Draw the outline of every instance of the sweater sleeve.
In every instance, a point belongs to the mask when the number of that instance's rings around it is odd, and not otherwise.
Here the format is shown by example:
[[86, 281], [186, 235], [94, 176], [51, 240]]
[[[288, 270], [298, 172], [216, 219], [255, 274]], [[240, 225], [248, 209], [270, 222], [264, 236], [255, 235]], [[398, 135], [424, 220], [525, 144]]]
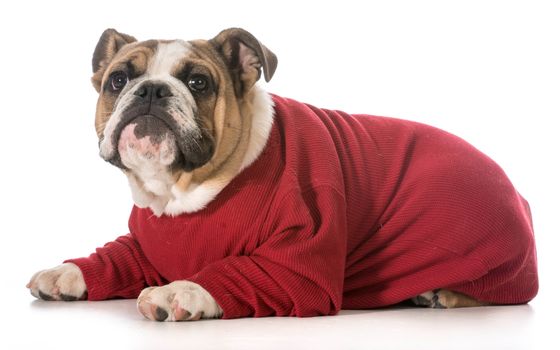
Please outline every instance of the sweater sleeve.
[[346, 211], [344, 197], [329, 186], [321, 186], [302, 193], [295, 191], [290, 192], [271, 208], [272, 217], [268, 223], [271, 234], [250, 254], [243, 256], [232, 256], [208, 265], [188, 280], [199, 284], [211, 294], [224, 311], [223, 318], [233, 318], [251, 316], [260, 317], [273, 315], [306, 317], [319, 315], [336, 314], [341, 307], [346, 249]]
[[75, 259], [71, 259], [64, 261], [76, 264], [81, 269], [87, 288], [88, 300], [102, 300], [114, 298], [136, 298], [142, 289], [150, 285], [162, 285], [166, 283], [148, 261], [136, 240], [129, 234], [120, 237], [100, 248], [96, 248], [96, 252], [87, 257]]

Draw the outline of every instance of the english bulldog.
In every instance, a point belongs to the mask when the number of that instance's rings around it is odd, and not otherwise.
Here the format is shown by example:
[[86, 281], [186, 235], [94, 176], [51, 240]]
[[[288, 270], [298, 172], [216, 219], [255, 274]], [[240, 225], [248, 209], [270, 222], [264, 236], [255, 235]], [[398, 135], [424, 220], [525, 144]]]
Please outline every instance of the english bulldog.
[[267, 93], [256, 84], [262, 74], [267, 82], [274, 76], [278, 57], [246, 30], [231, 27], [210, 40], [139, 40], [110, 28], [103, 32], [94, 52], [92, 83], [99, 95], [95, 120], [101, 158], [122, 170], [130, 184], [134, 205], [129, 221], [130, 233], [100, 248], [89, 257], [67, 260], [62, 265], [35, 273], [27, 286], [34, 297], [50, 301], [101, 300], [113, 298], [137, 298], [138, 309], [147, 319], [161, 321], [189, 321], [207, 318], [230, 318], [252, 316], [310, 316], [335, 314], [341, 309], [377, 308], [409, 300], [418, 305], [438, 308], [525, 303], [535, 296], [538, 287], [533, 235], [529, 207], [497, 165], [468, 143], [439, 129], [404, 120], [331, 111]]

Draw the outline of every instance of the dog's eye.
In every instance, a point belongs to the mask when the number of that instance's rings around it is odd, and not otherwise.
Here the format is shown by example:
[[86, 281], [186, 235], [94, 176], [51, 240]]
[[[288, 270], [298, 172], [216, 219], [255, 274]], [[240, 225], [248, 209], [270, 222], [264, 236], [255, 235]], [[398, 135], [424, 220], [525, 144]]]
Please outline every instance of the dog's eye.
[[207, 89], [208, 85], [208, 80], [206, 76], [200, 75], [196, 74], [198, 75], [194, 75], [189, 78], [187, 84], [190, 89], [194, 92], [203, 92]]
[[126, 73], [122, 71], [116, 71], [111, 74], [109, 80], [110, 78], [110, 85], [113, 91], [119, 91], [125, 87], [128, 82], [128, 77]]

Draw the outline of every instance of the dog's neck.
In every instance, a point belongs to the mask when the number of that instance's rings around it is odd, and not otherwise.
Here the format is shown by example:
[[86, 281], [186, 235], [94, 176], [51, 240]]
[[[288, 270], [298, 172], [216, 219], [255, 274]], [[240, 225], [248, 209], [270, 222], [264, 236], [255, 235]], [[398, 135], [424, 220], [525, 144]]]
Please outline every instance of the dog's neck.
[[242, 117], [252, 121], [245, 151], [241, 162], [237, 165], [232, 173], [227, 173], [222, 176], [214, 177], [200, 181], [193, 177], [193, 173], [183, 173], [179, 176], [172, 174], [168, 169], [147, 165], [140, 173], [125, 172], [128, 178], [132, 193], [133, 200], [138, 207], [144, 208], [149, 207], [156, 216], [167, 215], [175, 216], [184, 213], [191, 213], [202, 209], [215, 198], [218, 193], [229, 184], [234, 177], [254, 162], [261, 153], [266, 145], [273, 124], [274, 112], [274, 104], [271, 96], [256, 85], [251, 92], [252, 97], [245, 106], [241, 106]]

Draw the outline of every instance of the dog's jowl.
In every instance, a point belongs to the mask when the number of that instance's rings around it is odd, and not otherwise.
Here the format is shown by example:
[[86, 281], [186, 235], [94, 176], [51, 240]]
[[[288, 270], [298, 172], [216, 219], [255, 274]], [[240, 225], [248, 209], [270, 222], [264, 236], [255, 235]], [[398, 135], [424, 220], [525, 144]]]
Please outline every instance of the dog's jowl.
[[92, 82], [99, 95], [95, 120], [101, 158], [120, 169], [129, 180], [134, 204], [129, 220], [130, 233], [103, 246], [88, 257], [67, 260], [60, 266], [36, 273], [27, 286], [35, 297], [45, 300], [100, 300], [114, 298], [138, 298], [138, 311], [150, 320], [172, 321], [278, 315], [307, 316], [336, 314], [341, 308], [353, 309], [376, 308], [411, 300], [418, 305], [436, 308], [526, 303], [536, 295], [538, 287], [535, 248], [529, 207], [497, 164], [464, 140], [438, 129], [410, 121], [322, 109], [265, 92], [256, 83], [262, 77], [269, 82], [278, 66], [275, 54], [244, 29], [226, 29], [210, 40], [139, 40], [109, 28], [102, 35], [94, 51]]

